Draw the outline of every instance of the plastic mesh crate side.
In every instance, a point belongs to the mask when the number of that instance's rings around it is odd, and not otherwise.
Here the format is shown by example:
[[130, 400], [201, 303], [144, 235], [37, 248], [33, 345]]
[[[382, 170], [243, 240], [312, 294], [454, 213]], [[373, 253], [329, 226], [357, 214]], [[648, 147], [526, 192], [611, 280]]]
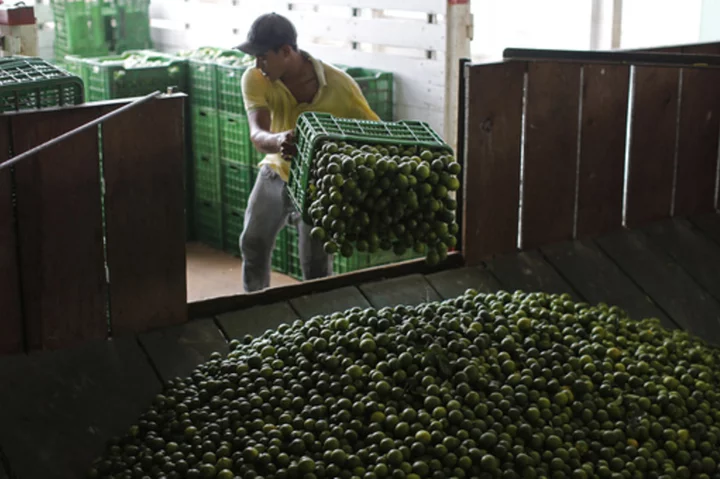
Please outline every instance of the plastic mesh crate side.
[[272, 269], [277, 272], [285, 274], [287, 273], [287, 235], [288, 227], [284, 227], [280, 232], [276, 238], [275, 246], [272, 253], [271, 261]]
[[325, 140], [355, 142], [361, 144], [369, 144], [415, 146], [452, 152], [452, 150], [427, 123], [418, 121], [379, 122], [334, 117], [326, 113], [306, 112], [299, 115], [295, 134], [298, 152], [291, 164], [288, 190], [295, 207], [302, 212], [306, 222], [311, 223], [307, 215], [306, 194], [310, 168], [318, 143]]
[[224, 65], [220, 64], [217, 68], [218, 109], [231, 113], [240, 114], [246, 114], [242, 93], [241, 80], [243, 75], [249, 66]]
[[244, 116], [220, 111], [218, 114], [219, 120], [220, 150], [220, 155], [223, 160], [237, 163], [245, 165], [250, 165], [252, 161], [251, 158], [251, 145], [248, 119]]
[[394, 115], [394, 77], [392, 73], [375, 70], [352, 67], [345, 70], [356, 82], [362, 91], [371, 108], [383, 121], [393, 121]]
[[365, 252], [354, 251], [352, 256], [348, 257], [345, 257], [339, 254], [336, 254], [333, 259], [335, 274], [342, 274], [356, 271], [367, 268], [369, 265], [369, 254]]
[[221, 203], [222, 199], [221, 182], [221, 166], [218, 158], [211, 155], [196, 153], [194, 159], [193, 178], [194, 176], [194, 194], [197, 199], [217, 203]]
[[55, 45], [64, 47], [66, 53], [89, 55], [104, 55], [108, 53], [108, 47], [105, 41], [106, 34], [105, 27], [102, 17], [102, 8], [100, 4], [94, 2], [64, 1], [52, 1], [53, 18], [55, 25]]
[[145, 0], [144, 1], [126, 2], [115, 2], [117, 6], [116, 23], [116, 50], [121, 51], [136, 49], [152, 48], [152, 44], [150, 22], [149, 2]]
[[218, 249], [222, 249], [223, 245], [223, 232], [222, 225], [223, 221], [221, 204], [209, 201], [197, 199], [195, 202], [194, 214], [196, 238], [201, 242]]
[[409, 248], [404, 254], [400, 255], [395, 254], [392, 250], [388, 251], [382, 251], [382, 250], [368, 256], [368, 267], [373, 267], [402, 262], [425, 257], [425, 255], [417, 253], [413, 250]]
[[287, 227], [286, 243], [287, 245], [286, 249], [287, 253], [286, 268], [286, 273], [295, 279], [302, 280], [302, 270], [300, 262], [299, 247], [299, 231], [295, 224]]
[[222, 202], [221, 188], [222, 190], [221, 167], [219, 152], [219, 147], [217, 123], [218, 119], [216, 111], [211, 109], [201, 109], [193, 108], [191, 112], [191, 125], [192, 151], [194, 163], [194, 185], [196, 197], [217, 202]]
[[223, 219], [224, 229], [223, 238], [225, 251], [238, 257], [241, 257], [241, 253], [239, 245], [239, 239], [244, 227], [244, 209], [236, 208], [224, 203], [223, 208]]
[[217, 72], [215, 64], [211, 60], [192, 58], [188, 59], [190, 101], [199, 107], [204, 107], [217, 109], [217, 101], [216, 78]]
[[205, 154], [219, 159], [220, 155], [219, 146], [219, 138], [218, 115], [216, 110], [209, 108], [199, 108], [192, 104], [191, 109], [191, 124], [192, 146], [194, 154]]
[[73, 75], [64, 69], [39, 58], [29, 57], [9, 59], [0, 63], [0, 111], [5, 112], [81, 104], [83, 100], [83, 83], [80, 77]]
[[83, 61], [82, 57], [77, 56], [73, 55], [67, 55], [63, 57], [64, 66], [65, 65], [69, 72], [78, 77], [82, 80], [84, 86], [83, 91], [84, 89], [83, 95], [85, 100], [88, 100], [88, 94], [87, 90], [88, 82], [87, 72], [83, 65]]
[[[157, 90], [164, 91], [169, 87], [176, 87], [181, 91], [187, 91], [187, 62], [183, 59], [141, 50], [128, 50], [123, 55], [88, 58], [84, 60], [90, 93], [91, 100], [100, 100], [132, 97], [145, 95]], [[141, 55], [148, 61], [158, 61], [163, 63], [157, 64], [140, 65], [133, 67], [127, 67], [125, 62], [131, 55]]]
[[251, 167], [247, 165], [242, 165], [235, 163], [222, 160], [222, 196], [224, 204], [234, 208], [246, 208], [252, 186], [251, 179]]

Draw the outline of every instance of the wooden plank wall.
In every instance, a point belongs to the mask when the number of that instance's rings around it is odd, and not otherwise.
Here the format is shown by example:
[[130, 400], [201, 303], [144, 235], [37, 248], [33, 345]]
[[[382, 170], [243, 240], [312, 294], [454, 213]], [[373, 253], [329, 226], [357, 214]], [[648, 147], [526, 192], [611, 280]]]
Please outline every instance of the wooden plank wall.
[[[498, 254], [542, 246], [559, 241], [590, 237], [667, 218], [707, 212], [717, 209], [718, 139], [720, 132], [720, 67], [635, 66], [608, 62], [557, 61], [508, 60], [501, 63], [466, 65], [465, 178], [466, 208], [463, 214], [463, 255], [470, 266]], [[719, 44], [686, 47], [696, 53], [720, 53]]]
[[[184, 168], [184, 94], [159, 99], [110, 120], [103, 128], [104, 181], [107, 191], [104, 209], [108, 232], [103, 229], [103, 213], [100, 146], [97, 127], [86, 130], [52, 146], [0, 173], [0, 312], [0, 354], [61, 348], [110, 336], [113, 321], [116, 336], [184, 322], [187, 318], [186, 292], [183, 172]], [[124, 103], [92, 103], [77, 107], [21, 113], [0, 117], [0, 163], [7, 159], [8, 153], [19, 154], [90, 121]]]
[[[107, 336], [108, 331], [106, 305], [107, 285], [105, 279], [98, 140], [96, 128], [87, 130], [41, 152], [15, 166], [15, 179], [17, 195], [17, 220], [20, 257], [19, 266], [22, 273], [22, 296], [28, 348], [32, 350], [53, 349]], [[12, 143], [14, 153], [21, 153], [92, 120], [101, 114], [99, 106], [74, 109], [22, 114], [12, 118]]]
[[184, 171], [184, 130], [182, 97], [142, 105], [122, 116], [111, 119], [102, 126], [102, 134], [106, 185], [107, 257], [110, 280], [110, 317], [113, 335], [146, 331], [157, 327], [185, 323], [187, 312], [184, 201], [183, 179]]
[[[24, 347], [24, 337], [20, 293], [20, 279], [17, 258], [17, 239], [14, 214], [12, 184], [12, 176], [9, 169], [0, 171], [0, 354], [9, 354], [21, 352]], [[10, 142], [10, 126], [8, 118], [0, 116], [0, 164], [6, 161], [8, 157]]]

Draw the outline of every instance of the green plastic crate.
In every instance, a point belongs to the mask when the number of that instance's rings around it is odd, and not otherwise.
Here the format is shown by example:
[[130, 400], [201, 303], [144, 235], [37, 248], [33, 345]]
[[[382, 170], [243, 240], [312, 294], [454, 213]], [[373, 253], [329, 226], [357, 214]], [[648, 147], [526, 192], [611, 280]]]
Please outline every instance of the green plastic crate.
[[210, 155], [196, 154], [194, 158], [194, 166], [193, 170], [194, 184], [194, 194], [196, 199], [217, 203], [222, 203], [221, 180], [221, 167], [219, 159]]
[[397, 263], [419, 258], [423, 258], [425, 254], [418, 254], [411, 250], [399, 256], [392, 251], [379, 251], [373, 254], [355, 251], [351, 257], [347, 258], [337, 254], [333, 257], [334, 269], [336, 274], [342, 274], [361, 270], [378, 266]]
[[291, 277], [298, 280], [302, 280], [303, 278], [302, 270], [300, 262], [298, 237], [299, 233], [298, 228], [294, 225], [287, 227], [286, 244], [287, 255], [286, 266], [286, 274]]
[[215, 63], [217, 58], [227, 52], [227, 50], [219, 47], [206, 47], [208, 46], [185, 52], [181, 52], [179, 56], [187, 59], [188, 63], [189, 89], [191, 103], [199, 107], [212, 108], [217, 110], [217, 72]]
[[192, 146], [194, 154], [199, 154], [211, 156], [220, 159], [218, 120], [218, 115], [216, 110], [208, 108], [196, 108], [194, 105], [191, 109], [191, 116], [192, 120], [191, 124]]
[[6, 57], [0, 64], [0, 112], [5, 112], [73, 105], [83, 104], [83, 83], [80, 77], [71, 74], [67, 71], [42, 59], [33, 57]]
[[309, 169], [320, 142], [327, 140], [355, 142], [361, 144], [378, 144], [419, 146], [453, 153], [451, 148], [427, 123], [418, 121], [380, 122], [338, 118], [326, 113], [304, 112], [299, 116], [295, 134], [298, 153], [291, 163], [288, 190], [292, 201], [307, 223], [312, 224], [307, 215], [306, 195], [309, 177]]
[[394, 78], [393, 73], [363, 68], [351, 67], [345, 70], [358, 84], [373, 111], [379, 116], [381, 120], [390, 122], [394, 120]]
[[243, 230], [244, 222], [244, 217], [245, 211], [242, 209], [233, 207], [227, 204], [223, 204], [223, 214], [224, 232], [223, 236], [224, 246], [224, 251], [237, 257], [241, 257], [241, 254], [239, 246], [239, 239]]
[[89, 101], [88, 94], [87, 86], [89, 82], [88, 74], [88, 70], [83, 66], [83, 58], [79, 56], [75, 55], [66, 55], [64, 59], [63, 63], [66, 69], [72, 74], [79, 77], [83, 81], [84, 89], [84, 97], [85, 101]]
[[115, 16], [115, 50], [121, 52], [132, 50], [152, 48], [152, 44], [150, 23], [149, 0], [116, 0], [117, 12]]
[[234, 208], [245, 209], [253, 185], [251, 177], [252, 173], [250, 165], [243, 165], [224, 160], [221, 162], [222, 170], [222, 195], [224, 204]]
[[217, 109], [217, 94], [215, 86], [216, 70], [214, 64], [209, 61], [190, 58], [188, 61], [189, 75], [190, 101], [195, 106]]
[[220, 203], [196, 199], [194, 211], [195, 229], [196, 238], [201, 242], [219, 250], [223, 250], [223, 211]]
[[89, 99], [95, 101], [143, 96], [158, 90], [165, 92], [169, 87], [174, 87], [183, 92], [187, 92], [187, 61], [173, 56], [139, 50], [126, 52], [121, 55], [91, 58], [84, 58], [83, 65], [87, 72]]
[[242, 93], [241, 79], [246, 70], [251, 67], [254, 61], [252, 58], [238, 51], [233, 51], [222, 57], [218, 58], [217, 65], [217, 90], [218, 110], [241, 115], [246, 115]]
[[60, 59], [66, 54], [74, 54], [87, 56], [92, 55], [102, 56], [108, 54], [110, 50], [106, 40], [106, 27], [103, 15], [103, 10], [106, 5], [106, 2], [94, 2], [74, 1], [52, 0], [51, 5], [53, 16], [55, 36], [54, 41], [54, 47], [56, 54], [56, 58]]
[[239, 115], [222, 112], [218, 112], [219, 124], [220, 156], [223, 160], [245, 165], [250, 165], [253, 160], [251, 157], [253, 146], [251, 145], [249, 128], [247, 117]]
[[388, 251], [379, 251], [372, 254], [366, 253], [368, 262], [366, 267], [373, 267], [402, 262], [425, 257], [425, 255], [417, 253], [411, 249], [406, 251], [403, 255], [396, 255], [392, 250]]
[[276, 239], [275, 247], [273, 250], [271, 260], [271, 266], [274, 271], [286, 274], [288, 270], [287, 263], [287, 243], [288, 227], [286, 226], [281, 230]]
[[368, 253], [363, 253], [355, 251], [351, 257], [345, 257], [339, 254], [334, 255], [333, 259], [334, 273], [337, 274], [341, 274], [361, 270], [367, 268], [369, 265], [369, 257]]

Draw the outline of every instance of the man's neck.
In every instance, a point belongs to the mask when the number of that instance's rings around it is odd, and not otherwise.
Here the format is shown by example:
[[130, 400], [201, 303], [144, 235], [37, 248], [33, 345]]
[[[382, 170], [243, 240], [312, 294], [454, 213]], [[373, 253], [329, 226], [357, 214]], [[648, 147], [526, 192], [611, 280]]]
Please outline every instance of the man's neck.
[[288, 68], [285, 73], [280, 79], [285, 83], [290, 82], [299, 78], [305, 73], [305, 69], [311, 64], [299, 50], [293, 52]]

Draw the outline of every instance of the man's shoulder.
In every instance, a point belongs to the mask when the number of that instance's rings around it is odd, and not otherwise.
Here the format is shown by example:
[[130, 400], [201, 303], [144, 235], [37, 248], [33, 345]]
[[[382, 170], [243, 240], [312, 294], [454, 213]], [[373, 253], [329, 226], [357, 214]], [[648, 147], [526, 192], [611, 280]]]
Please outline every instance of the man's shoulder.
[[349, 87], [355, 80], [346, 72], [333, 64], [325, 62], [321, 62], [324, 68], [326, 83], [331, 86], [340, 87], [344, 86]]
[[266, 79], [258, 67], [253, 66], [246, 69], [242, 76], [243, 82], [251, 82], [256, 83], [264, 81]]

